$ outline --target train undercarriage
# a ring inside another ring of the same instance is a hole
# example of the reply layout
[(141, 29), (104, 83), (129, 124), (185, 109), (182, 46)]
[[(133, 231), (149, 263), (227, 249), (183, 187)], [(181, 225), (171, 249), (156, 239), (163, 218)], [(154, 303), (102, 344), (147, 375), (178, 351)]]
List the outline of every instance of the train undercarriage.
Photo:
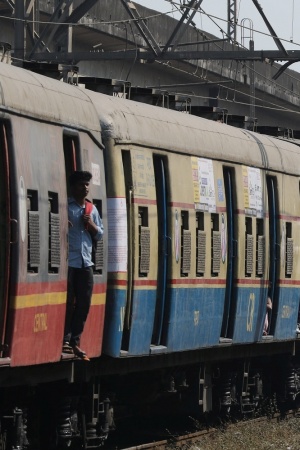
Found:
[[(105, 369), (96, 360), (89, 363), (76, 361), (72, 362), (73, 378), (36, 383), (26, 383), (22, 386), (11, 385), (1, 388), (0, 421), (0, 450), (41, 450), (90, 449), (111, 448), (111, 440), (124, 421), (136, 423), (136, 418), (157, 419), (185, 414), (193, 419), (198, 427), (206, 426), (208, 420), (239, 420), (264, 415), (272, 415), (279, 412), (284, 416), (286, 410), (297, 409), (300, 398), (300, 361), (295, 354), (287, 353), (249, 357), (195, 362), (189, 361), (174, 365), (166, 359), (155, 362), (162, 367), (145, 367), (143, 371), (130, 369), (129, 365), (122, 371), (122, 360), (115, 361)], [(1, 372), (15, 370), (1, 367)]]

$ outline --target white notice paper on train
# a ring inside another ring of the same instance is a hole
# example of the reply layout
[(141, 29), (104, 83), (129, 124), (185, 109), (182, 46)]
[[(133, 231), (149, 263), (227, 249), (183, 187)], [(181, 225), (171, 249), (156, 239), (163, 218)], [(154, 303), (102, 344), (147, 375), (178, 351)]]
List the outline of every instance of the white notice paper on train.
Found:
[(212, 160), (209, 159), (192, 157), (191, 160), (192, 168), (192, 172), (194, 192), (194, 197), (195, 209), (209, 212), (213, 213), (216, 212), (215, 182), (214, 177), (213, 164)]
[(243, 166), (243, 182), (244, 198), (245, 212), (246, 214), (255, 216), (260, 218), (263, 217), (263, 209), (262, 186), (261, 173), (260, 169), (252, 167)]
[(127, 272), (127, 218), (126, 198), (108, 198), (107, 201), (108, 234), (108, 272)]

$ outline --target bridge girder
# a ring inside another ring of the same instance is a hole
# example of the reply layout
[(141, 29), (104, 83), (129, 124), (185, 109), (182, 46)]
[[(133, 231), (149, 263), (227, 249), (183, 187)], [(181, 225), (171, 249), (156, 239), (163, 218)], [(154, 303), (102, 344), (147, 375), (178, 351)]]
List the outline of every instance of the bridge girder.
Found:
[[(17, 2), (13, 0), (5, 0), (18, 20), (16, 24), (15, 40), (18, 60), (24, 59), (37, 62), (77, 63), (83, 60), (87, 61), (98, 60), (127, 60), (131, 59), (147, 61), (214, 60), (255, 61), (282, 61), (286, 62), (273, 78), (278, 78), (290, 64), (300, 61), (300, 51), (286, 50), (269, 22), (257, 0), (251, 0), (264, 20), (277, 46), (278, 51), (268, 50), (256, 51), (244, 50), (237, 48), (233, 51), (224, 50), (220, 51), (213, 51), (209, 50), (199, 51), (177, 50), (181, 45), (180, 40), (186, 28), (190, 25), (195, 14), (200, 8), (203, 0), (190, 0), (180, 5), (182, 16), (164, 45), (159, 45), (150, 31), (145, 20), (140, 16), (134, 4), (129, 0), (119, 0), (127, 11), (128, 15), (137, 28), (145, 43), (146, 48), (137, 48), (133, 50), (90, 52), (72, 52), (72, 45), (60, 46), (63, 51), (51, 51), (50, 48), (57, 48), (64, 38), (68, 43), (72, 37), (69, 33), (73, 23), (77, 22), (96, 4), (97, 0), (84, 0), (73, 10), (74, 0), (55, 0), (55, 6), (51, 17), (40, 34), (38, 24), (34, 20), (26, 22), (29, 17), (38, 17), (37, 5), (39, 4), (39, 0), (21, 0)], [(237, 0), (228, 0), (228, 38), (236, 43), (236, 14)], [(31, 43), (31, 49), (25, 52), (25, 22)], [(208, 39), (202, 43), (209, 43)]]

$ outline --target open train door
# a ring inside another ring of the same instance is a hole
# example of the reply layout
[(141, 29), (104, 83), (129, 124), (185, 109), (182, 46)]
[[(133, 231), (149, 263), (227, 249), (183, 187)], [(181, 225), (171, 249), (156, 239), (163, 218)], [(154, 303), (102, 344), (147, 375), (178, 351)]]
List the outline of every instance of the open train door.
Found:
[(65, 163), (65, 169), (66, 179), (65, 184), (67, 187), (68, 196), (70, 196), (69, 189), (69, 185), (68, 181), (69, 177), (77, 168), (79, 157), (79, 141), (77, 133), (71, 132), (69, 130), (65, 130), (63, 138), (64, 155)]
[(267, 186), (269, 210), (269, 286), (268, 295), (272, 301), (272, 309), (269, 313), (269, 325), (268, 334), (273, 335), (275, 331), (276, 321), (278, 310), (278, 298), (279, 294), (278, 289), (279, 258), (280, 241), (279, 240), (279, 226), (278, 219), (279, 215), (278, 200), (278, 190), (276, 177), (272, 176), (267, 176)]
[(168, 263), (168, 233), (167, 200), (166, 168), (164, 158), (154, 154), (154, 166), (156, 187), (157, 207), (158, 229), (158, 261), (157, 284), (157, 293), (155, 318), (152, 341), (152, 354), (155, 350), (155, 347), (160, 346), (164, 346), (166, 335), (165, 337), (164, 327), (166, 319), (166, 301), (167, 285)]
[(0, 335), (1, 339), (0, 346), (0, 355), (2, 358), (5, 351), (5, 337), (9, 292), (10, 270), (10, 256), (11, 244), (13, 243), (11, 234), (12, 228), (16, 222), (11, 219), (10, 184), (9, 158), (8, 145), (8, 133), (7, 126), (2, 122), (0, 122)]
[(234, 190), (235, 192), (234, 179), (234, 171), (229, 167), (224, 167), (224, 179), (227, 210), (227, 230), (228, 252), (228, 260), (226, 280), (225, 303), (224, 308), (223, 319), (220, 342), (223, 343), (229, 342), (232, 340), (234, 328), (234, 320), (236, 313), (236, 293), (234, 280), (235, 276), (237, 259), (237, 240), (235, 223), (234, 219), (235, 201)]

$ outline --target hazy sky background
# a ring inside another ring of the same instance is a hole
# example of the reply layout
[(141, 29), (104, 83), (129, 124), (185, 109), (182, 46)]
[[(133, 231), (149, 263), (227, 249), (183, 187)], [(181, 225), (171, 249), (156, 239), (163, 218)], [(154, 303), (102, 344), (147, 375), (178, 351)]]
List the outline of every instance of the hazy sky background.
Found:
[[(265, 15), (272, 26), (278, 37), (282, 39), (282, 43), (286, 50), (300, 50), (300, 28), (298, 22), (300, 18), (300, 0), (259, 0), (259, 3), (263, 9)], [(254, 45), (256, 50), (277, 50), (277, 46), (269, 35), (269, 31), (262, 18), (251, 0), (237, 0), (237, 17), (238, 21), (237, 40), (241, 43), (241, 25), (244, 19), (248, 19), (252, 20)], [(215, 35), (219, 38), (223, 37), (220, 28), (227, 33), (227, 0), (203, 0), (201, 7), (206, 14), (197, 12), (193, 20), (199, 28)], [(169, 16), (179, 19), (181, 16), (168, 0), (136, 0), (136, 2), (155, 10), (166, 13), (169, 12)], [(249, 43), (249, 31), (244, 29), (244, 44), (248, 49)], [(295, 63), (289, 67), (300, 72), (300, 63)], [(247, 28), (250, 26), (249, 20), (243, 22)], [(176, 5), (180, 6), (180, 0), (176, 0)], [(184, 1), (188, 4), (188, 0)]]

